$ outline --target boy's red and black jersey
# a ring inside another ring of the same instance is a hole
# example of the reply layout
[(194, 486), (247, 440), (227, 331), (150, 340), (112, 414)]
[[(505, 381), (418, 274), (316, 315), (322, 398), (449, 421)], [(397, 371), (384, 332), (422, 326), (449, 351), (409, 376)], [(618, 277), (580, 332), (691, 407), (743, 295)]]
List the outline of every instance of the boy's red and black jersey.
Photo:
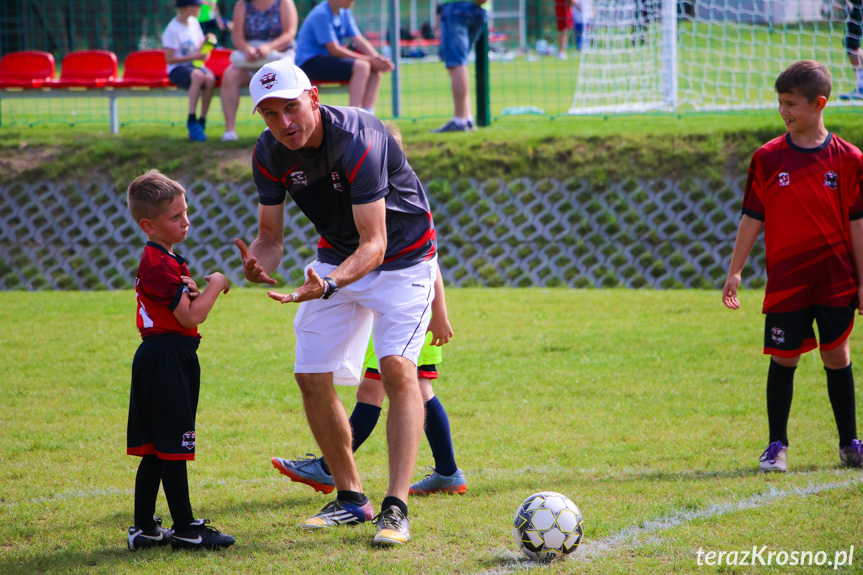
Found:
[(177, 254), (171, 254), (160, 245), (147, 241), (136, 278), (137, 326), (142, 338), (157, 334), (174, 333), (199, 338), (197, 327), (189, 329), (180, 325), (173, 313), (187, 289), (181, 279), (181, 275), (190, 276), (185, 260)]
[(433, 258), (437, 249), (436, 232), (426, 193), (394, 137), (375, 116), (359, 109), (320, 105), (324, 138), (321, 147), (311, 156), (287, 148), (267, 129), (261, 135), (255, 147), (252, 161), (254, 177), (261, 205), (278, 205), (284, 203), (288, 194), (314, 225), (320, 236), (317, 258), (321, 262), (339, 265), (358, 249), (360, 236), (353, 218), (353, 206), (370, 203), (383, 198), (385, 202), (387, 243), (384, 260), (377, 270), (392, 270), (403, 269)]
[(756, 151), (751, 161), (743, 202), (743, 214), (764, 222), (767, 270), (767, 285), (763, 309), (764, 313), (779, 313), (799, 310), (810, 305), (847, 306), (856, 299), (857, 287), (850, 235), (850, 221), (863, 217), (863, 196), (860, 191), (863, 180), (863, 156), (858, 148), (830, 133), (819, 148), (805, 149), (794, 145), (788, 133), (767, 143)]

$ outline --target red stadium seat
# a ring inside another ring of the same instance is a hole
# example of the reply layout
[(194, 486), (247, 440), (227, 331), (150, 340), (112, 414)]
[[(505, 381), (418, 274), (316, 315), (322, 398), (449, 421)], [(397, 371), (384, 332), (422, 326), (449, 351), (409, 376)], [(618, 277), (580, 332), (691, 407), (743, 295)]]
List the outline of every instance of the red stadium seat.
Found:
[(46, 84), (46, 87), (57, 88), (103, 88), (111, 81), (116, 79), (118, 69), (117, 58), (113, 52), (101, 50), (83, 50), (69, 53), (63, 58), (60, 79)]
[(231, 50), (223, 48), (214, 48), (209, 55), (208, 59), (205, 61), (204, 66), (213, 72), (217, 79), (217, 86), (221, 86), (221, 81), (225, 71), (231, 64), (230, 60)]
[(47, 82), (51, 82), (55, 75), (55, 61), (53, 55), (47, 52), (37, 51), (22, 51), (5, 54), (0, 59), (0, 88), (20, 88), (29, 89), (40, 88)]
[(116, 79), (108, 82), (108, 86), (119, 88), (148, 87), (152, 88), (163, 87), (171, 85), (168, 77), (165, 53), (161, 50), (143, 50), (129, 53), (124, 61), (124, 70), (122, 79)]

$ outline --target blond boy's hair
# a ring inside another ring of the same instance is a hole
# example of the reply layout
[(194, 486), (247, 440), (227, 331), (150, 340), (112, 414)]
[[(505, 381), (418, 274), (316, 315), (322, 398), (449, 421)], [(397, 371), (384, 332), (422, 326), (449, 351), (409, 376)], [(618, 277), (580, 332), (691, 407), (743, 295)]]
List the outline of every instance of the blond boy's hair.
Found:
[(127, 191), (127, 203), (132, 216), (138, 224), (143, 219), (156, 219), (165, 207), (177, 197), (185, 194), (185, 189), (177, 182), (169, 178), (156, 169), (151, 169), (131, 182)]
[(393, 136), (400, 148), (403, 148), (402, 137), (400, 130), (397, 125), (393, 122), (389, 121), (384, 121), (383, 124)]
[(832, 78), (830, 72), (823, 64), (810, 60), (802, 60), (791, 65), (780, 74), (775, 83), (775, 91), (779, 94), (795, 92), (803, 96), (810, 102), (821, 96), (829, 99), (832, 88)]

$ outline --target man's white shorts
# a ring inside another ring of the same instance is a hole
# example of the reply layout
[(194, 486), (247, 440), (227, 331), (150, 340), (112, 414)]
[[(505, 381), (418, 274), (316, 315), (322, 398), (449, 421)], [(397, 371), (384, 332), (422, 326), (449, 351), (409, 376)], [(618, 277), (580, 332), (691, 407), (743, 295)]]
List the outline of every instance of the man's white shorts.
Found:
[[(357, 385), (360, 381), (365, 353), (373, 326), (375, 355), (379, 358), (394, 355), (402, 356), (416, 363), (423, 344), (430, 317), (437, 269), (436, 257), (405, 269), (390, 271), (373, 271), (357, 281), (342, 288), (329, 300), (313, 300), (301, 303), (295, 317), (294, 326), (297, 341), (295, 373), (334, 373), (334, 383), (342, 385)], [(320, 276), (326, 278), (337, 266), (316, 261), (308, 265)]]

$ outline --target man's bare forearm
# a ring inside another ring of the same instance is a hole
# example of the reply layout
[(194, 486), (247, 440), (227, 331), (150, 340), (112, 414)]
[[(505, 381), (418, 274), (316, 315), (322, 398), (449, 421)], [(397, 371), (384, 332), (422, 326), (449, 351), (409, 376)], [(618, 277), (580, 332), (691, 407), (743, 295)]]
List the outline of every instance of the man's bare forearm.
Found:
[(269, 274), (275, 271), (279, 264), (283, 255), (284, 247), (282, 243), (273, 240), (258, 237), (252, 243), (249, 249), (249, 254), (257, 259), (260, 266)]
[(329, 275), (340, 287), (348, 285), (360, 279), (382, 264), (385, 248), (374, 242), (366, 242), (360, 244), (357, 250), (352, 254)]

